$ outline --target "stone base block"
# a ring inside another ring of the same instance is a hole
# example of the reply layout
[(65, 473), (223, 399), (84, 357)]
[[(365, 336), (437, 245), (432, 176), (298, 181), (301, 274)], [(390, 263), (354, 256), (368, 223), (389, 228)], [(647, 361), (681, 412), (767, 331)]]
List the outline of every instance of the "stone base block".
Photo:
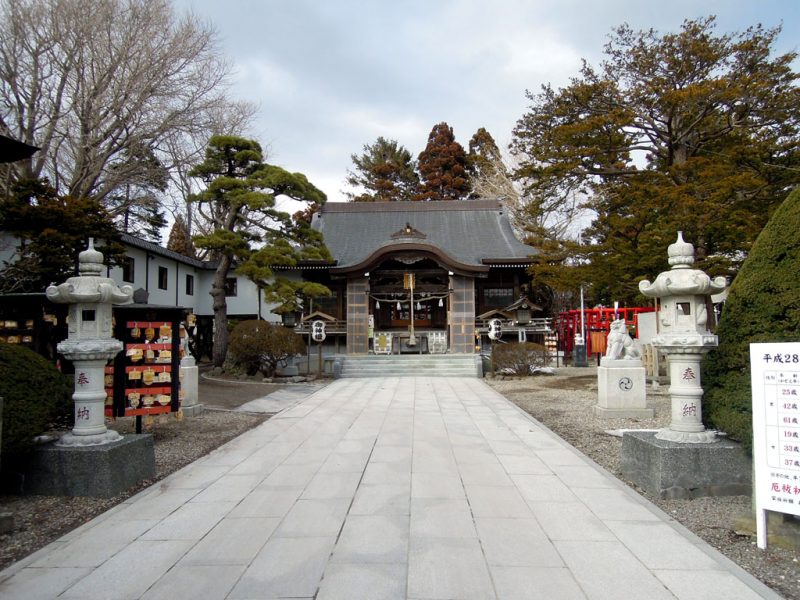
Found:
[(603, 418), (652, 418), (655, 410), (647, 408), (646, 397), (646, 377), (645, 368), (641, 365), (641, 361), (617, 360), (609, 360), (604, 358), (597, 370), (598, 376), (598, 403), (594, 408), (595, 416)]
[(36, 450), (26, 465), (24, 491), (29, 494), (64, 496), (86, 496), (106, 498), (114, 497), (140, 482), (155, 476), (155, 463), (153, 437), (149, 434), (124, 436), (120, 441), (96, 446), (56, 446), (53, 442)]
[(186, 406), (182, 405), (181, 409), (183, 412), (184, 417), (196, 417), (201, 415), (205, 412), (205, 408), (203, 404), (195, 404), (190, 406)]
[(656, 432), (624, 432), (620, 466), (623, 474), (628, 479), (655, 496), (669, 499), (714, 496), (750, 495), (752, 490), (752, 464), (750, 459), (742, 450), (739, 444), (727, 439), (721, 439), (712, 443), (680, 443), (656, 439)]

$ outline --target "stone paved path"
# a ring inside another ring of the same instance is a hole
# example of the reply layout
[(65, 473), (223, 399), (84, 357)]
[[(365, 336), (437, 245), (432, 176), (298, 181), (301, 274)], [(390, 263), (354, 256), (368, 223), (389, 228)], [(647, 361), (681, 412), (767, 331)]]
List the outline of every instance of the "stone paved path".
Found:
[(431, 599), (684, 598), (778, 598), (775, 594), (478, 380), (440, 378), (339, 379), (277, 416), (1, 573), (0, 595), (4, 600), (46, 598), (109, 599), (217, 599), (258, 600), (285, 598), (348, 599)]

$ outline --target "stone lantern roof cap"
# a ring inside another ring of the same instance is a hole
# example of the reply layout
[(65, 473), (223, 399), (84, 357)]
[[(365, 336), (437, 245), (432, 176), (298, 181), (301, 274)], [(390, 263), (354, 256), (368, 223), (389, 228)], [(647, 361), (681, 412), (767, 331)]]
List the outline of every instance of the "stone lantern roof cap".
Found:
[(695, 256), (694, 251), (694, 246), (683, 239), (682, 231), (678, 231), (676, 243), (671, 244), (668, 248), (668, 261), (673, 269), (689, 268), (693, 265)]
[(87, 249), (80, 252), (78, 257), (79, 263), (78, 269), (81, 276), (101, 276), (104, 266), (104, 255), (94, 247), (94, 238), (89, 238)]

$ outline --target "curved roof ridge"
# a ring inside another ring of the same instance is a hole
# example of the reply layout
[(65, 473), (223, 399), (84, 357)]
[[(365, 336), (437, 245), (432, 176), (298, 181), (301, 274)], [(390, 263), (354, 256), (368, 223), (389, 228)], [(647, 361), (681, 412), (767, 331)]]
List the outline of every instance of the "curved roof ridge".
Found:
[(418, 212), (451, 211), (492, 210), (502, 209), (502, 203), (497, 199), (470, 199), (468, 200), (434, 201), (399, 201), (377, 202), (329, 202), (323, 205), (320, 210), (320, 214), (341, 213), (351, 213), (364, 212), (368, 213), (383, 212)]

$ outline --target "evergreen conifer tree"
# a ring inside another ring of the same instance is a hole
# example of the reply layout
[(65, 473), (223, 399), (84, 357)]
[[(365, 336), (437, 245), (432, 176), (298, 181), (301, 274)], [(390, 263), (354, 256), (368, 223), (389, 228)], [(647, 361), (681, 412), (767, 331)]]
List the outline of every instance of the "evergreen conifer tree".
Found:
[(14, 183), (9, 195), (0, 202), (0, 230), (9, 232), (21, 242), (14, 257), (1, 267), (0, 274), (0, 293), (25, 292), (42, 292), (50, 283), (60, 283), (76, 273), (78, 254), (86, 248), (88, 238), (93, 237), (103, 245), (102, 251), (107, 262), (113, 264), (124, 256), (124, 250), (119, 241), (119, 235), (107, 211), (94, 199), (58, 195), (55, 189), (42, 180), (27, 180)]
[(498, 170), (505, 171), (500, 150), (497, 145), (493, 137), (485, 128), (481, 127), (476, 132), (470, 140), (468, 147), (469, 151), (467, 155), (468, 164), (470, 173), (473, 178), (484, 179), (491, 179), (496, 177)]
[(223, 366), (228, 346), (226, 279), (237, 262), (236, 272), (249, 278), (266, 291), (267, 302), (281, 302), (288, 310), (295, 308), (298, 296), (330, 295), (326, 287), (313, 283), (292, 281), (274, 276), (273, 266), (295, 266), (298, 260), (317, 259), (330, 260), (330, 254), (323, 244), (321, 234), (312, 230), (308, 221), (295, 219), (275, 207), (276, 197), (284, 196), (313, 205), (322, 205), (326, 200), (325, 194), (314, 186), (301, 173), (290, 173), (281, 168), (264, 163), (260, 145), (255, 141), (233, 136), (213, 136), (209, 141), (204, 161), (193, 169), (189, 174), (206, 182), (207, 188), (190, 199), (197, 204), (199, 215), (207, 221), (211, 233), (195, 237), (195, 245), (210, 251), (217, 264), (210, 293), (212, 297), (215, 322), (213, 361), (215, 366)]
[(716, 332), (719, 337), (719, 346), (709, 354), (704, 363), (703, 383), (706, 390), (703, 406), (706, 424), (721, 429), (749, 448), (752, 442), (752, 416), (749, 344), (761, 342), (800, 342), (800, 235), (800, 189), (792, 192), (774, 214), (755, 242), (732, 285)]
[(400, 201), (411, 200), (419, 184), (419, 178), (415, 170), (416, 166), (409, 151), (396, 141), (379, 137), (374, 144), (364, 146), (362, 155), (351, 155), (355, 170), (348, 172), (347, 184), (359, 191), (345, 193), (351, 201)]
[(460, 200), (468, 197), (470, 190), (467, 155), (463, 147), (456, 141), (452, 128), (445, 122), (441, 122), (433, 127), (429, 135), (426, 148), (420, 154), (418, 160), (418, 168), (422, 181), (419, 191), (415, 196), (414, 200)]
[(740, 33), (716, 33), (714, 17), (685, 21), (678, 32), (636, 31), (624, 24), (614, 30), (605, 49), (606, 59), (595, 67), (587, 62), (562, 90), (545, 85), (538, 94), (527, 93), (532, 105), (513, 131), (512, 150), (519, 164), (514, 173), (531, 210), (530, 221), (537, 225), (545, 211), (579, 203), (596, 215), (590, 227), (583, 231), (580, 250), (585, 260), (569, 262), (574, 250), (557, 243), (545, 266), (573, 276), (559, 279), (573, 290), (576, 282), (592, 282), (587, 291), (590, 303), (635, 302), (639, 294), (635, 279), (667, 269), (665, 250), (680, 229), (695, 243), (698, 267), (715, 276), (733, 276), (771, 214), (800, 179), (798, 143), (800, 139), (800, 89), (797, 85), (796, 53), (776, 54), (779, 28), (751, 27)]

